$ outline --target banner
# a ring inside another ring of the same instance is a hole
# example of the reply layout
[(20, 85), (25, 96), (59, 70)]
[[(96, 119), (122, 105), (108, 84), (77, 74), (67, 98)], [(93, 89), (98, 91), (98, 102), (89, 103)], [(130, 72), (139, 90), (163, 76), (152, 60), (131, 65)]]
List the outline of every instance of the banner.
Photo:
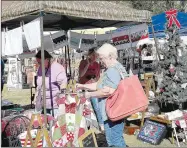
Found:
[(73, 49), (78, 49), (79, 47), (79, 45), (81, 40), (82, 34), (70, 31), (70, 47), (75, 48)]
[(116, 46), (117, 49), (121, 49), (133, 47), (137, 47), (136, 46), (138, 42), (138, 41), (148, 38), (148, 28), (147, 24), (143, 23), (145, 24), (142, 24), (130, 27), (128, 29), (117, 32), (117, 31), (112, 33), (112, 39), (114, 46)]
[[(64, 47), (64, 46), (68, 45), (67, 35), (66, 35), (64, 31), (58, 31), (60, 32), (56, 32), (52, 34), (48, 33), (48, 35), (45, 35), (43, 41), (44, 50), (48, 51), (49, 52), (53, 52), (51, 51), (57, 50)], [(28, 46), (27, 43), (25, 36), (23, 34), (23, 53), (19, 55), (19, 58), (24, 59), (22, 58), (27, 58), (34, 57), (38, 49), (39, 50), (41, 50), (41, 47), (37, 48), (37, 50), (36, 49), (31, 51), (30, 51)]]
[(70, 31), (70, 47), (74, 49), (80, 49), (81, 51), (90, 49), (91, 48), (95, 46), (96, 46), (95, 37), (95, 35), (93, 34), (83, 34)]
[(101, 46), (105, 43), (111, 43), (112, 39), (112, 35), (110, 34), (100, 34), (96, 35), (96, 42), (97, 46)]
[(53, 44), (54, 51), (55, 50), (60, 49), (61, 48), (67, 45), (68, 45), (68, 38), (64, 31), (59, 31), (59, 32), (52, 34), (51, 35), (52, 40)]
[(87, 50), (95, 46), (96, 46), (95, 37), (95, 35), (91, 34), (83, 34), (82, 36), (81, 45), (81, 49)]
[(113, 31), (109, 32), (106, 34), (100, 34), (96, 35), (92, 34), (86, 34), (76, 33), (71, 31), (70, 34), (70, 44), (71, 48), (84, 50), (88, 50), (89, 48), (96, 47), (103, 45), (105, 43), (113, 43), (113, 44), (118, 50), (132, 47), (136, 47), (137, 43), (141, 40), (148, 38), (148, 28), (147, 24), (143, 23), (145, 24), (136, 25), (131, 27), (125, 28), (125, 30)]

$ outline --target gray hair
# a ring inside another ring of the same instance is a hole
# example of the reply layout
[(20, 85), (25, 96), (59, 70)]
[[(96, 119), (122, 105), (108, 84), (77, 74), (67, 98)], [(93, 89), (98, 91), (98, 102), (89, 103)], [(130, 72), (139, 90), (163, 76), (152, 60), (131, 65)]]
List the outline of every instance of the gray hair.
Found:
[(115, 59), (117, 59), (118, 55), (117, 54), (117, 48), (112, 45), (108, 43), (103, 44), (99, 49), (98, 48), (96, 52), (98, 55), (102, 55), (107, 57), (111, 57)]

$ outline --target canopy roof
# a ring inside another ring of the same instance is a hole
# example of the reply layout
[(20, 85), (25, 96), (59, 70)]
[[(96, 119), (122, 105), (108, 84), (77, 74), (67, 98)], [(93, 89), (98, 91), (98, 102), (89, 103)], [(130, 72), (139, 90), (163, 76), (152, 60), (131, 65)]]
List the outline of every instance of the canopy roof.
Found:
[(136, 23), (145, 22), (150, 22), (152, 13), (146, 10), (141, 10), (133, 9), (131, 4), (127, 1), (120, 2), (110, 1), (2, 1), (2, 14), (1, 18), (3, 26), (7, 26), (10, 28), (14, 28), (19, 26), (20, 24), (19, 22), (23, 20), (26, 23), (36, 18), (41, 10), (45, 11), (44, 24), (44, 28), (48, 28), (59, 29), (63, 29), (65, 30), (71, 28), (75, 28), (84, 26), (87, 28), (102, 27), (100, 28), (111, 26), (115, 26), (119, 24), (124, 26), (124, 22), (138, 22)]

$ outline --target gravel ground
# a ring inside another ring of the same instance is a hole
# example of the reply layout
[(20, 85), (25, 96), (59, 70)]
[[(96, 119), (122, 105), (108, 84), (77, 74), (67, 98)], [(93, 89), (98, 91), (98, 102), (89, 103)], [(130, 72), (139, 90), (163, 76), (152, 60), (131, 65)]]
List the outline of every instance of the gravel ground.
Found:
[(136, 136), (132, 135), (125, 135), (127, 134), (124, 135), (126, 143), (129, 147), (176, 147), (176, 145), (171, 143), (168, 139), (164, 139), (160, 144), (161, 145), (152, 145), (148, 143), (146, 143), (137, 139)]

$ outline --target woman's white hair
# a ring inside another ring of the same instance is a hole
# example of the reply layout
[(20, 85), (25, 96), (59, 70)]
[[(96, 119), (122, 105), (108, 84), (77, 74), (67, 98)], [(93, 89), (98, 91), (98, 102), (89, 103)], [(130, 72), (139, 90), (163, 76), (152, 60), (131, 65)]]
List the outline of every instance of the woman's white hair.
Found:
[(111, 57), (115, 59), (117, 59), (118, 55), (117, 54), (117, 48), (112, 45), (108, 43), (103, 44), (99, 49), (98, 48), (96, 52), (99, 56), (100, 55), (108, 57)]

